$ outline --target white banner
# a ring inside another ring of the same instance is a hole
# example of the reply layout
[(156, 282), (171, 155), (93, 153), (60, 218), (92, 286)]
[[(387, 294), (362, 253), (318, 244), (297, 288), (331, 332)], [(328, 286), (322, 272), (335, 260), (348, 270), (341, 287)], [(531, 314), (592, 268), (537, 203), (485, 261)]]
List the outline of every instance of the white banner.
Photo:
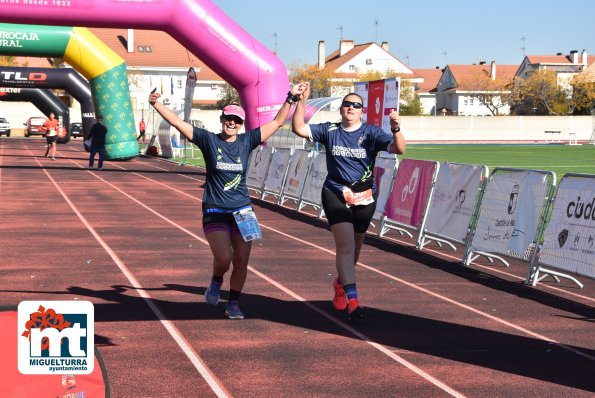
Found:
[(588, 178), (571, 176), (563, 178), (559, 186), (550, 220), (545, 231), (543, 245), (540, 252), (539, 263), (549, 265), (577, 274), (595, 278), (595, 176)]
[(462, 242), (466, 237), (481, 183), (483, 166), (467, 164), (444, 163), (439, 170), (429, 209), (425, 228), (425, 232), (453, 239)]
[(362, 97), (364, 104), (362, 118), (362, 122), (369, 123), (381, 127), (385, 132), (390, 132), (390, 120), (389, 116), (392, 109), (399, 111), (400, 85), (400, 77), (391, 78), (373, 81), (354, 83), (354, 92)]
[(321, 193), (322, 187), (328, 173), (327, 171), (326, 158), (324, 153), (316, 153), (316, 155), (312, 161), (312, 165), (306, 179), (302, 193), (301, 200), (314, 205), (321, 205)]
[(246, 181), (248, 187), (259, 190), (262, 189), (266, 175), (272, 156), (273, 147), (260, 145), (251, 152), (251, 154), (247, 172)]
[(504, 254), (523, 259), (535, 236), (549, 186), (547, 182), (547, 174), (531, 171), (509, 171), (499, 172), (497, 168), (490, 178), (483, 198), (476, 229), (472, 243), (472, 250), (491, 252)]
[(302, 149), (297, 149), (291, 157), (287, 174), (286, 182), (283, 188), (283, 195), (289, 197), (298, 199), (304, 185), (309, 166), (313, 157), (314, 152)]
[(191, 113), (194, 93), (196, 82), (196, 73), (194, 69), (190, 67), (187, 73), (185, 92), (184, 107), (184, 121), (189, 122)]
[(291, 155), (291, 149), (287, 148), (276, 148), (273, 153), (271, 162), (269, 166), (264, 186), (264, 191), (272, 193), (280, 193), (282, 190), (285, 177)]
[(380, 152), (375, 161), (375, 165), (373, 173), (374, 179), (377, 189), (377, 203), (373, 218), (379, 221), (384, 214), (385, 205), (390, 193), (392, 184), (394, 180), (397, 166), (397, 159), (395, 155), (384, 152)]

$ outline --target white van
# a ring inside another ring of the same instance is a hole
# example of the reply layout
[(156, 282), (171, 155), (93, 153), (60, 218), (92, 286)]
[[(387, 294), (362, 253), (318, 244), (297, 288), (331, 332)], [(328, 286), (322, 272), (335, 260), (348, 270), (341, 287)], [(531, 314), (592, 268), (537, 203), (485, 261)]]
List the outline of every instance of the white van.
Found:
[(0, 117), (0, 136), (5, 135), (8, 137), (10, 137), (11, 132), (11, 128), (9, 123), (4, 117)]

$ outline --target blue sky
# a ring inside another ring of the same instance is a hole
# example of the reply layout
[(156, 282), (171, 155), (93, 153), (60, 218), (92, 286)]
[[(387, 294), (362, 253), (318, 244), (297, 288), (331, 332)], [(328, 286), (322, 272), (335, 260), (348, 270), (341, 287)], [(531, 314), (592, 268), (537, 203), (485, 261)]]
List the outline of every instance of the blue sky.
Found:
[(319, 39), (326, 42), (327, 55), (338, 48), (342, 26), (343, 39), (355, 40), (356, 44), (387, 41), (391, 53), (412, 68), (431, 68), (447, 64), (469, 64), (493, 60), (500, 64), (521, 64), (524, 54), (522, 49), (524, 45), (526, 55), (568, 54), (571, 50), (586, 51), (595, 56), (595, 0), (576, 0), (569, 2), (554, 2), (530, 0), (470, 1), (464, 0), (447, 2), (430, 0), (422, 1), (383, 0), (379, 1), (327, 0), (212, 0), (215, 4), (251, 35), (270, 50), (275, 50), (275, 36), (278, 57), (289, 67), (293, 64), (316, 64)]

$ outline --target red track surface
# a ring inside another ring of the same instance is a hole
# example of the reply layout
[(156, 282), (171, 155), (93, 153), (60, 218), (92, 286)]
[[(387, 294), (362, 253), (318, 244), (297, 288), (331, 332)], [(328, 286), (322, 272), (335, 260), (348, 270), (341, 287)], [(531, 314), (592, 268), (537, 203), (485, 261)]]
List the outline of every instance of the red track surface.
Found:
[(365, 321), (354, 324), (347, 321), (345, 314), (334, 311), (330, 303), (334, 273), (333, 240), (323, 220), (260, 200), (253, 200), (265, 238), (253, 246), (250, 273), (241, 301), (247, 320), (225, 320), (223, 303), (211, 308), (202, 299), (211, 274), (211, 255), (202, 233), (200, 209), (204, 171), (156, 159), (140, 158), (126, 162), (106, 162), (103, 172), (86, 170), (87, 156), (79, 140), (59, 146), (56, 161), (44, 158), (44, 143), (38, 139), (0, 139), (0, 196), (1, 206), (0, 305), (15, 305), (24, 300), (90, 300), (95, 306), (96, 343), (108, 370), (112, 397), (291, 397), (295, 396), (502, 397), (593, 397), (595, 393), (595, 282), (586, 279), (583, 290), (564, 280), (560, 283), (546, 281), (535, 288), (523, 285), (527, 264), (513, 261), (510, 268), (482, 263), (463, 268), (459, 263), (462, 253), (443, 248), (421, 251), (414, 249), (412, 241), (395, 234), (381, 240), (371, 233), (362, 251), (358, 273), (359, 296), (366, 308)]

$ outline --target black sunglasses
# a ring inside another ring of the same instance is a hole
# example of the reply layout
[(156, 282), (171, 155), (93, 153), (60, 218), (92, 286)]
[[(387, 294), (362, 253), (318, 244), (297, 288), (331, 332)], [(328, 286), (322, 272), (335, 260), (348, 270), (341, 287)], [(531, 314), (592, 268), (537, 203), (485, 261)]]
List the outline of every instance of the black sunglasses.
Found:
[(239, 117), (235, 115), (223, 115), (223, 119), (226, 121), (232, 121), (236, 123), (237, 124), (243, 124), (243, 120)]
[(347, 101), (343, 101), (341, 105), (341, 107), (348, 108), (352, 106), (355, 109), (359, 109), (363, 107), (362, 103), (358, 102)]

